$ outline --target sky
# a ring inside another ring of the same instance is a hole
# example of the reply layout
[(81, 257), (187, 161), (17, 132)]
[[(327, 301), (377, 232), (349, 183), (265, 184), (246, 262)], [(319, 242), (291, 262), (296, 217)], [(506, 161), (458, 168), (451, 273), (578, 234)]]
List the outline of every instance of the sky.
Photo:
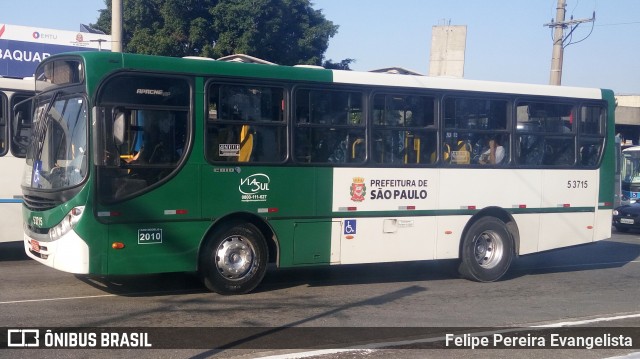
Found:
[[(549, 84), (552, 48), (552, 30), (544, 25), (555, 19), (557, 0), (311, 0), (314, 9), (321, 9), (326, 19), (339, 26), (338, 32), (330, 41), (325, 58), (337, 62), (349, 58), (356, 60), (351, 65), (352, 70), (363, 71), (398, 66), (424, 74), (428, 74), (432, 27), (439, 25), (466, 25), (467, 31), (464, 77), (470, 79)], [(573, 41), (578, 42), (565, 47), (564, 54), (562, 85), (605, 88), (613, 89), (617, 94), (640, 94), (640, 0), (566, 0), (567, 6), (566, 20), (591, 18), (595, 10), (596, 22), (580, 24), (573, 33)], [(8, 1), (0, 1), (0, 23), (63, 30), (78, 31), (80, 24), (96, 23), (100, 9), (106, 8), (104, 0), (34, 0)]]

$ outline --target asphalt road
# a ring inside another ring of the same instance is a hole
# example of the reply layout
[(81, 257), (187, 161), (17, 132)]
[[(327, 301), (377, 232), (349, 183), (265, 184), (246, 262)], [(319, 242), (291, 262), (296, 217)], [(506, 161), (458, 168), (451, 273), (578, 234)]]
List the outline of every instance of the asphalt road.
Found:
[[(610, 240), (518, 258), (505, 279), (494, 283), (477, 283), (458, 278), (453, 261), (418, 262), (269, 271), (263, 283), (255, 292), (241, 296), (222, 296), (207, 292), (192, 274), (167, 274), (106, 278), (77, 276), (53, 270), (25, 257), (19, 244), (0, 244), (0, 320), (3, 328), (72, 328), (120, 330), (128, 333), (151, 330), (153, 348), (108, 350), (94, 349), (0, 349), (0, 357), (103, 357), (248, 358), (269, 357), (279, 359), (309, 357), (327, 359), (370, 358), (467, 358), (556, 358), (608, 358), (640, 352), (633, 348), (555, 350), (551, 349), (449, 349), (441, 340), (446, 333), (493, 333), (504, 329), (552, 325), (574, 328), (604, 328), (599, 333), (622, 327), (640, 328), (640, 233), (616, 234)], [(209, 350), (211, 343), (224, 344), (224, 349)], [(360, 348), (346, 352), (327, 350), (333, 348)]]

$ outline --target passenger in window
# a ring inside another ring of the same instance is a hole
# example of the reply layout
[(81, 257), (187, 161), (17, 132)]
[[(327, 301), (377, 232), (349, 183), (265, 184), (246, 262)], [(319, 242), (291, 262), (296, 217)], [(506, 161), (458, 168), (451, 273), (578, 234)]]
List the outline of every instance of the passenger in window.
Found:
[(500, 164), (503, 160), (505, 156), (505, 151), (504, 147), (500, 144), (499, 140), (499, 136), (491, 136), (489, 140), (489, 148), (480, 156), (479, 163), (482, 164), (492, 164), (490, 165)]
[(179, 155), (175, 147), (172, 120), (170, 114), (160, 111), (149, 111), (145, 113), (145, 125), (147, 125), (145, 142), (139, 156), (145, 163), (156, 164), (165, 164), (175, 162)]

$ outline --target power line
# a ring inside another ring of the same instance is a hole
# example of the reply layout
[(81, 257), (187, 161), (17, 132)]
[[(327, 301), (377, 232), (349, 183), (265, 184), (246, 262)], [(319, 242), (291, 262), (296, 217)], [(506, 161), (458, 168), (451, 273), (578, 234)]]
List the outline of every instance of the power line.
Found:
[[(557, 0), (556, 15), (555, 21), (551, 18), (551, 22), (543, 25), (553, 29), (553, 47), (551, 69), (550, 80), (550, 84), (555, 85), (561, 85), (563, 53), (565, 47), (573, 43), (581, 42), (588, 37), (591, 33), (581, 40), (573, 42), (572, 37), (573, 33), (580, 24), (595, 21), (595, 10), (591, 19), (573, 19), (573, 15), (569, 21), (565, 21), (566, 8), (566, 4), (565, 0)], [(565, 37), (564, 30), (570, 28), (569, 32)]]
[(625, 25), (640, 24), (640, 21), (636, 21), (634, 22), (628, 22), (616, 23), (602, 24), (598, 24), (594, 26), (616, 26)]

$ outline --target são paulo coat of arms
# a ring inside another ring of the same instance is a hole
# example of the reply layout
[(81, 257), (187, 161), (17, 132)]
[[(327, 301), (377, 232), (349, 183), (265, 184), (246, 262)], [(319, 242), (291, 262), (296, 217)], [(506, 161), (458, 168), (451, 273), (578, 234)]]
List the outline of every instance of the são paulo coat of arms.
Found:
[(355, 202), (362, 202), (365, 198), (366, 192), (365, 179), (362, 177), (354, 177), (350, 189), (351, 200)]

